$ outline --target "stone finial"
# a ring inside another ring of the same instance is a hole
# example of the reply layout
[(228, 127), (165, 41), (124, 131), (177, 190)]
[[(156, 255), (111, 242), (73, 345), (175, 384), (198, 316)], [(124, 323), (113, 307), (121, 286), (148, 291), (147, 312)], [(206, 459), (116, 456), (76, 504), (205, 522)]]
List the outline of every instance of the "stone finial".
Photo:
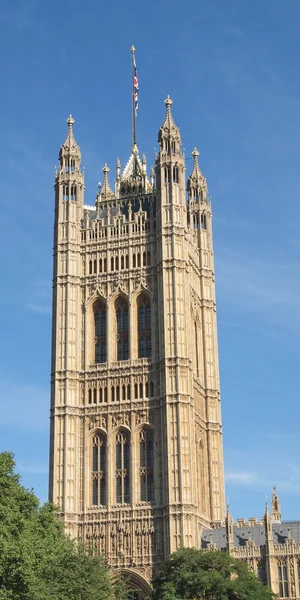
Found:
[(166, 106), (167, 110), (168, 111), (169, 111), (171, 106), (173, 103), (173, 102), (169, 95), (168, 95), (164, 102)]
[(187, 187), (188, 191), (197, 190), (197, 196), (200, 189), (207, 193), (207, 185), (205, 177), (203, 175), (199, 166), (198, 158), (200, 154), (196, 147), (195, 147), (192, 153), (193, 161), (193, 166), (192, 171), (189, 177), (188, 176)]
[(168, 95), (164, 102), (166, 107), (166, 116), (165, 123), (169, 123), (170, 124), (171, 122), (174, 123), (171, 110), (171, 107), (173, 103), (169, 95)]
[(192, 154), (194, 161), (194, 165), (197, 165), (198, 167), (198, 158), (200, 154), (200, 153), (197, 149), (196, 147), (195, 147), (192, 153)]
[(68, 130), (67, 137), (65, 144), (66, 144), (68, 140), (69, 148), (71, 148), (71, 145), (76, 145), (73, 132), (73, 126), (75, 122), (75, 120), (71, 114), (70, 114), (67, 120), (66, 121), (68, 126)]
[(62, 164), (65, 159), (70, 157), (80, 162), (81, 160), (81, 156), (80, 149), (74, 137), (73, 128), (75, 121), (71, 113), (66, 121), (68, 126), (68, 131), (65, 140), (60, 149), (60, 153), (59, 158)]
[(277, 492), (276, 486), (274, 486), (273, 491), (272, 499), (271, 503), (272, 507), (272, 517), (273, 521), (281, 521), (281, 505)]
[(103, 183), (101, 189), (101, 198), (106, 199), (108, 199), (114, 197), (113, 191), (111, 189), (109, 183), (108, 175), (110, 171), (110, 170), (106, 162), (102, 170), (104, 178)]
[(75, 122), (75, 120), (72, 116), (72, 114), (70, 114), (66, 122), (67, 122), (69, 130), (71, 129), (71, 131)]
[(154, 168), (152, 165), (150, 172), (150, 183), (153, 187), (154, 183)]
[(146, 163), (146, 157), (144, 153), (142, 155), (142, 164), (145, 165)]
[(174, 134), (176, 130), (179, 135), (179, 131), (174, 122), (171, 110), (171, 107), (173, 103), (169, 95), (168, 95), (164, 102), (166, 107), (166, 114), (164, 123), (162, 126), (160, 132), (162, 129), (164, 130), (170, 134), (171, 130), (172, 127)]

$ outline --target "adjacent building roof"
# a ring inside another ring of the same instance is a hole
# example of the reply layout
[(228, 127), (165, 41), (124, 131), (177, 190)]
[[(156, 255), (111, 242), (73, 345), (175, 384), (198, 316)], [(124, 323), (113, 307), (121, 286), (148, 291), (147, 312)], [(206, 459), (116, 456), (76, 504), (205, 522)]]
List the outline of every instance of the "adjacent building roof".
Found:
[[(247, 541), (251, 541), (257, 546), (261, 546), (265, 545), (265, 528), (263, 523), (251, 524), (247, 522), (244, 526), (236, 525), (233, 526), (234, 534), (234, 546), (237, 548), (244, 546)], [(273, 534), (273, 542), (276, 544), (284, 544), (290, 536), (296, 543), (300, 543), (300, 521), (286, 521), (272, 524)], [(202, 531), (201, 548), (208, 548), (211, 544), (217, 549), (222, 550), (226, 549), (226, 526), (215, 529), (206, 529)]]

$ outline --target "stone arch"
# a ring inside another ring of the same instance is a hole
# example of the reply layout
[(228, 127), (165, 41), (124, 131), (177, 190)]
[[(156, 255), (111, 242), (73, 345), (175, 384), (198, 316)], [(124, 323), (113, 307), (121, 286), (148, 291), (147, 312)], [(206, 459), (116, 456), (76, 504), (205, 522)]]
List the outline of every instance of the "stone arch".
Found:
[(124, 568), (122, 569), (118, 569), (119, 573), (125, 578), (126, 584), (131, 591), (136, 591), (140, 596), (141, 600), (146, 600), (150, 597), (152, 592), (152, 588), (148, 579), (142, 574), (137, 570), (133, 568)]

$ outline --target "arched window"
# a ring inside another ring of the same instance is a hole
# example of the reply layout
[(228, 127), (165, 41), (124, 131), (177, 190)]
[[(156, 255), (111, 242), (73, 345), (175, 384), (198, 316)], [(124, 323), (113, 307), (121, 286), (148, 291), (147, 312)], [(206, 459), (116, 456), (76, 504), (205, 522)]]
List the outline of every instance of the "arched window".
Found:
[(138, 355), (140, 358), (147, 357), (151, 358), (152, 347), (151, 346), (151, 308), (150, 299), (145, 294), (141, 294), (138, 299)]
[(196, 370), (197, 376), (199, 379), (199, 357), (198, 338), (198, 323), (196, 319), (194, 322), (195, 344), (195, 352), (196, 366)]
[(288, 583), (287, 566), (285, 562), (281, 560), (278, 564), (278, 571), (279, 593), (279, 597), (282, 598), (288, 597)]
[(262, 584), (266, 585), (267, 584), (266, 573), (266, 569), (265, 564), (263, 560), (260, 560), (257, 565), (257, 575)]
[(94, 327), (95, 359), (95, 363), (102, 363), (106, 362), (106, 354), (107, 350), (106, 343), (106, 308), (105, 303), (99, 300), (95, 302), (93, 309), (94, 311)]
[(123, 430), (119, 430), (116, 435), (116, 466), (115, 470), (116, 482), (116, 501), (118, 504), (129, 503), (130, 499), (129, 478), (130, 449), (129, 442), (129, 434)]
[(144, 429), (140, 431), (140, 477), (140, 497), (141, 501), (152, 502), (154, 499), (153, 470), (153, 432), (148, 429)]
[(204, 444), (202, 438), (199, 438), (196, 442), (196, 461), (197, 473), (198, 495), (198, 506), (200, 511), (205, 515), (206, 507), (206, 496), (205, 492), (207, 488), (206, 486), (205, 467), (206, 462), (205, 459), (205, 455)]
[(129, 356), (129, 319), (128, 304), (123, 298), (119, 298), (116, 302), (116, 311), (117, 333), (117, 360), (120, 361), (124, 360), (128, 360)]
[(92, 505), (106, 505), (106, 438), (104, 434), (98, 433), (92, 437)]

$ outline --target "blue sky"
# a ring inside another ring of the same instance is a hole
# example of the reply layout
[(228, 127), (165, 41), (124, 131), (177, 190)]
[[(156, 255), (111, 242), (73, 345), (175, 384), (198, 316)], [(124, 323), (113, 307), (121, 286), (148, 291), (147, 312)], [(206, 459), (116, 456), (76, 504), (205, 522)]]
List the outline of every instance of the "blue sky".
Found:
[(205, 0), (140, 3), (129, 0), (104, 3), (93, 0), (2, 0), (0, 14), (0, 62), (1, 84), (0, 111), (1, 217), (0, 258), (2, 275), (0, 357), (0, 449), (12, 449), (25, 484), (34, 488), (42, 500), (47, 499), (48, 441), (54, 164), (66, 133), (66, 119), (70, 112), (75, 116), (75, 136), (81, 147), (86, 176), (85, 204), (93, 204), (104, 161), (112, 167), (111, 182), (118, 155), (123, 166), (129, 157), (131, 141), (131, 82), (130, 45), (135, 43), (140, 86), (140, 108), (138, 118), (138, 138), (140, 150), (146, 152), (149, 169), (157, 142), (157, 132), (164, 115), (164, 98), (170, 93), (176, 123), (180, 126), (189, 172), (194, 145), (200, 150), (200, 165), (208, 180), (213, 206), (226, 485), (226, 490), (234, 517), (262, 516), (266, 494), (271, 495), (273, 483), (277, 485), (284, 519), (300, 518), (299, 416), (300, 276), (300, 82), (299, 75), (300, 41), (300, 5), (298, 0)]

